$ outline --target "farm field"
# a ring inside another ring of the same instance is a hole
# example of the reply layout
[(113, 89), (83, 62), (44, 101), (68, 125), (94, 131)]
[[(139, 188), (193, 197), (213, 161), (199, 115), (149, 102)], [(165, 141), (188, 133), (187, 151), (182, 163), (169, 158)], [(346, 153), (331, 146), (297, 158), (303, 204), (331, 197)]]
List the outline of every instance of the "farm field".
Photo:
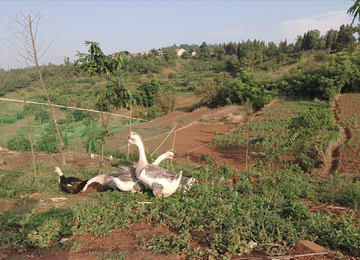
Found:
[[(246, 259), (252, 256), (256, 259), (287, 254), (316, 253), (294, 241), (307, 240), (323, 246), (322, 252), (333, 251), (337, 255), (348, 255), (358, 260), (360, 215), (357, 209), (360, 205), (359, 182), (351, 178), (341, 178), (348, 172), (356, 173), (356, 162), (349, 168), (344, 168), (357, 153), (356, 129), (360, 106), (356, 95), (339, 95), (336, 116), (341, 125), (352, 133), (350, 139), (345, 138), (337, 169), (321, 180), (316, 180), (296, 166), (291, 144), (286, 147), (282, 145), (290, 135), (286, 127), (288, 118), (318, 104), (311, 102), (274, 102), (262, 110), (246, 117), (237, 116), (242, 107), (231, 106), (215, 110), (200, 109), (185, 114), (178, 111), (156, 120), (152, 123), (171, 125), (185, 123), (176, 131), (175, 148), (183, 157), (172, 164), (167, 162), (162, 165), (176, 172), (183, 169), (185, 177), (193, 176), (199, 180), (188, 193), (176, 193), (170, 197), (156, 200), (147, 189), (140, 194), (114, 192), (94, 186), (85, 194), (69, 195), (59, 190), (56, 173), (51, 172), (60, 160), (60, 155), (37, 155), (41, 160), (38, 176), (33, 176), (30, 161), (23, 160), (26, 153), (1, 153), (10, 163), (0, 167), (1, 182), (0, 223), (3, 227), (0, 234), (7, 237), (1, 240), (0, 257), (7, 259), (99, 259)], [(96, 175), (98, 161), (89, 159), (87, 155), (78, 156), (69, 153), (69, 165), (62, 167), (65, 175), (79, 177), (83, 179)], [(329, 255), (319, 254), (298, 259), (334, 259)], [(253, 249), (249, 247), (250, 242), (256, 242), (258, 246)], [(107, 162), (104, 170), (112, 171), (112, 167)], [(235, 183), (232, 177), (235, 171), (239, 180)], [(258, 186), (254, 186), (249, 177), (253, 177)], [(67, 242), (59, 243), (62, 238), (70, 238)], [(347, 105), (351, 100), (351, 109), (347, 110)], [(249, 140), (259, 140), (248, 145)]]
[(342, 175), (347, 176), (360, 177), (360, 163), (359, 159), (360, 153), (360, 127), (359, 129), (360, 121), (360, 94), (358, 93), (356, 94), (344, 94), (340, 96), (337, 102), (340, 113), (338, 113), (338, 120), (340, 124), (344, 129), (346, 142), (343, 143), (339, 148), (338, 161), (338, 165), (336, 170)]

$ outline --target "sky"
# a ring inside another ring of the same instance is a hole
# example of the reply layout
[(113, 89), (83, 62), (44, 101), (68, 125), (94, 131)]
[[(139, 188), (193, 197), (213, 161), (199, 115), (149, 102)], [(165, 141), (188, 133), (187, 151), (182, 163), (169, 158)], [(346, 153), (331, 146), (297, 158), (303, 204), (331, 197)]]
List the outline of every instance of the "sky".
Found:
[(6, 70), (26, 67), (24, 59), (13, 53), (14, 47), (9, 46), (7, 41), (11, 39), (11, 32), (8, 28), (19, 13), (32, 17), (39, 13), (43, 14), (38, 26), (37, 39), (38, 44), (43, 43), (43, 50), (50, 46), (45, 56), (40, 60), (40, 64), (62, 64), (66, 56), (72, 62), (77, 59), (77, 52), (85, 53), (88, 51), (84, 41), (94, 41), (100, 43), (101, 50), (106, 54), (110, 54), (120, 51), (138, 52), (170, 46), (184, 44), (195, 44), (200, 45), (204, 42), (211, 44), (218, 44), (251, 40), (260, 40), (266, 43), (271, 42), (278, 44), (286, 39), (288, 43), (294, 43), (298, 35), (303, 36), (306, 31), (318, 29), (323, 36), (331, 29), (339, 30), (341, 24), (350, 24), (353, 18), (346, 13), (354, 2), (350, 0), (325, 0), (319, 1), (311, 0), (307, 1), (303, 0), (292, 1), (288, 0), (276, 1), (269, 0), (195, 1), (153, 1), (149, 0), (141, 1), (94, 1), (66, 1), (62, 0), (52, 1), (8, 1), (0, 0), (0, 67)]

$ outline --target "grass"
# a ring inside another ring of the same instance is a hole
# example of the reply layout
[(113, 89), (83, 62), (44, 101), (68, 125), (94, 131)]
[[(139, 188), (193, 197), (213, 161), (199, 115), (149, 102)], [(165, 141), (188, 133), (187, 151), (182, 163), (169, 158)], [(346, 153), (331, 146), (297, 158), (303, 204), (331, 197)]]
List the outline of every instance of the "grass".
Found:
[[(145, 238), (139, 234), (137, 238), (138, 246), (148, 248), (155, 253), (160, 253), (168, 257), (185, 254), (192, 259), (229, 259), (237, 254), (249, 253), (253, 250), (265, 252), (269, 255), (282, 255), (298, 240), (305, 239), (335, 250), (346, 250), (356, 256), (360, 251), (360, 224), (358, 207), (360, 207), (360, 182), (354, 182), (349, 178), (343, 178), (337, 173), (328, 181), (314, 179), (296, 164), (282, 162), (282, 168), (274, 170), (269, 165), (269, 154), (273, 154), (274, 142), (270, 137), (262, 142), (270, 142), (266, 150), (257, 150), (259, 166), (241, 171), (220, 162), (209, 166), (200, 166), (163, 163), (164, 168), (177, 172), (182, 170), (184, 176), (204, 180), (195, 183), (187, 193), (177, 192), (167, 198), (155, 199), (150, 189), (144, 189), (140, 194), (122, 193), (110, 190), (90, 194), (85, 197), (81, 195), (69, 195), (60, 190), (57, 181), (57, 176), (53, 171), (54, 166), (42, 163), (37, 165), (40, 176), (34, 177), (30, 167), (20, 171), (0, 170), (0, 199), (7, 201), (16, 201), (19, 206), (3, 212), (0, 216), (0, 245), (22, 251), (29, 247), (42, 248), (50, 246), (59, 246), (60, 237), (90, 233), (96, 236), (110, 236), (114, 230), (129, 230), (132, 224), (146, 222), (159, 227), (170, 227), (171, 233)], [(279, 119), (268, 118), (249, 122), (244, 127), (260, 132), (253, 138), (268, 132), (276, 126), (274, 141), (278, 142), (278, 133), (284, 134), (285, 114), (295, 114), (305, 108), (307, 103), (294, 103), (282, 110), (275, 110), (265, 116), (282, 111)], [(336, 216), (330, 212), (310, 212), (304, 200), (320, 203), (335, 203), (353, 210), (353, 214)], [(84, 179), (97, 175), (97, 167), (76, 167), (67, 165), (61, 170), (69, 176), (77, 176)], [(97, 259), (125, 259), (128, 253), (111, 251), (105, 252), (93, 252)], [(82, 245), (76, 240), (62, 247), (66, 250), (75, 251), (80, 249)], [(61, 204), (50, 202), (50, 197), (66, 197), (68, 202)], [(235, 186), (229, 185), (226, 180), (232, 178), (235, 171), (239, 179)], [(253, 177), (259, 186), (254, 188), (249, 180), (249, 176)], [(258, 243), (254, 249), (249, 246), (252, 241)], [(278, 244), (280, 247), (268, 247), (267, 244)], [(112, 171), (112, 168), (104, 168), (103, 172)], [(44, 211), (44, 201), (49, 204)], [(137, 202), (150, 202), (153, 204), (142, 204)], [(189, 246), (194, 242), (197, 246)]]
[[(190, 191), (184, 194), (178, 192), (167, 198), (155, 199), (150, 190), (144, 189), (141, 194), (124, 193), (109, 191), (89, 194), (84, 201), (80, 195), (69, 195), (59, 190), (55, 175), (49, 171), (53, 166), (42, 164), (39, 172), (50, 172), (42, 177), (34, 178), (31, 172), (1, 171), (1, 198), (6, 199), (17, 199), (25, 203), (27, 199), (20, 197), (26, 194), (41, 194), (32, 200), (38, 201), (28, 204), (30, 209), (21, 212), (12, 210), (5, 211), (0, 216), (0, 238), (1, 244), (21, 251), (30, 246), (41, 248), (58, 244), (59, 237), (89, 233), (99, 236), (109, 236), (113, 230), (128, 230), (131, 224), (147, 221), (159, 226), (170, 226), (175, 233), (158, 236), (147, 239), (138, 237), (138, 245), (151, 246), (152, 251), (168, 255), (185, 253), (193, 258), (202, 258), (212, 256), (216, 258), (225, 258), (247, 251), (249, 241), (256, 241), (259, 246), (254, 250), (264, 250), (267, 243), (276, 243), (282, 245), (283, 252), (297, 240), (302, 239), (313, 241), (317, 239), (319, 244), (341, 250), (345, 249), (354, 253), (358, 252), (360, 224), (353, 216), (341, 216), (335, 221), (331, 214), (313, 213), (307, 212), (307, 206), (301, 202), (300, 198), (325, 202), (336, 202), (343, 206), (360, 207), (360, 184), (335, 176), (331, 182), (312, 181), (310, 176), (305, 174), (295, 165), (290, 165), (284, 170), (271, 173), (264, 171), (256, 171), (259, 187), (254, 189), (249, 181), (248, 175), (254, 175), (255, 171), (236, 171), (240, 180), (236, 186), (230, 186), (224, 180), (232, 177), (233, 168), (223, 165), (219, 168), (187, 166), (164, 164), (166, 168), (176, 171), (182, 169), (185, 176), (193, 176), (198, 179), (207, 179), (205, 183), (195, 183)], [(60, 197), (69, 198), (63, 207), (51, 207), (44, 211), (38, 211), (37, 204), (48, 196)], [(80, 177), (84, 179), (94, 174), (94, 169), (86, 167), (80, 171)], [(189, 246), (189, 241), (195, 241), (205, 246), (194, 248)], [(80, 169), (73, 169), (65, 168), (72, 175)], [(274, 255), (280, 252), (269, 250), (267, 254)], [(153, 204), (138, 204), (139, 201), (153, 202)]]

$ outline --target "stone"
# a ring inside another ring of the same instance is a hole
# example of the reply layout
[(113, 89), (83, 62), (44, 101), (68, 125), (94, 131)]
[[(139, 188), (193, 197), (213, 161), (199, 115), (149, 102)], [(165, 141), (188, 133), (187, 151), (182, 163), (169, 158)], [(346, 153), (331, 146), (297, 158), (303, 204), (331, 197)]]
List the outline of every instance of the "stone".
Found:
[(298, 241), (297, 241), (294, 247), (295, 248), (302, 248), (303, 250), (308, 252), (311, 253), (327, 252), (330, 251), (325, 248), (312, 242), (305, 240), (300, 240)]

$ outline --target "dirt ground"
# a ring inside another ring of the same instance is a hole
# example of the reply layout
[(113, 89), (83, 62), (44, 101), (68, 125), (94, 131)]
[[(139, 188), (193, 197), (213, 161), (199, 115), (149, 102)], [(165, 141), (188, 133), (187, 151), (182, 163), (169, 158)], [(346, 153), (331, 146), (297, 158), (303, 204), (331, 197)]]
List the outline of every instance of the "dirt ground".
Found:
[[(191, 113), (181, 111), (177, 111), (163, 117), (152, 122), (154, 124), (165, 124), (174, 123), (179, 117), (186, 118), (179, 125), (176, 133), (175, 148), (182, 156), (179, 162), (197, 164), (203, 164), (202, 155), (206, 154), (217, 161), (226, 163), (238, 169), (245, 169), (244, 152), (241, 151), (234, 153), (234, 150), (213, 148), (207, 144), (215, 138), (215, 131), (220, 135), (229, 132), (229, 127), (222, 119), (225, 115), (232, 120), (231, 127), (235, 127), (239, 124), (245, 123), (245, 118), (238, 115), (240, 107), (234, 106), (227, 107), (215, 110), (205, 109), (198, 109)], [(136, 246), (136, 236), (142, 233), (143, 237), (147, 238), (153, 235), (158, 235), (173, 232), (169, 229), (156, 227), (151, 223), (142, 223), (132, 225), (131, 229), (122, 232), (114, 231), (111, 236), (101, 237), (96, 237), (92, 234), (88, 234), (80, 236), (71, 236), (70, 238), (76, 240), (80, 245), (80, 249), (75, 251), (63, 250), (60, 245), (53, 247), (49, 250), (29, 249), (21, 254), (9, 249), (0, 248), (0, 259), (48, 259), (59, 260), (68, 259), (72, 260), (79, 259), (97, 259), (95, 254), (89, 254), (89, 252), (95, 251), (104, 253), (103, 257), (110, 256), (112, 252), (128, 251), (123, 259), (186, 259), (186, 255), (178, 256), (167, 258), (161, 255), (152, 253), (149, 249)], [(30, 152), (15, 152), (2, 149), (0, 152), (0, 169), (22, 169), (30, 165), (32, 161)], [(91, 159), (87, 154), (80, 154), (69, 151), (66, 155), (66, 160), (68, 164), (72, 164), (80, 166), (94, 166), (99, 164), (98, 159)], [(36, 153), (36, 160), (56, 165), (61, 165), (62, 159), (60, 154)], [(305, 201), (309, 206), (312, 211), (329, 211), (336, 212), (340, 215), (343, 214), (344, 209), (335, 205), (315, 205), (310, 202)], [(314, 251), (302, 245), (297, 246), (289, 254), (295, 254), (314, 253)], [(332, 255), (326, 254), (298, 257), (295, 259), (333, 259)], [(252, 259), (271, 259), (262, 254), (252, 255), (235, 256), (231, 259), (251, 259), (249, 257), (253, 257)], [(188, 96), (179, 101), (182, 105), (186, 106), (198, 101), (194, 96)], [(195, 247), (198, 245), (194, 244), (190, 245)], [(330, 250), (322, 248), (326, 252)]]

